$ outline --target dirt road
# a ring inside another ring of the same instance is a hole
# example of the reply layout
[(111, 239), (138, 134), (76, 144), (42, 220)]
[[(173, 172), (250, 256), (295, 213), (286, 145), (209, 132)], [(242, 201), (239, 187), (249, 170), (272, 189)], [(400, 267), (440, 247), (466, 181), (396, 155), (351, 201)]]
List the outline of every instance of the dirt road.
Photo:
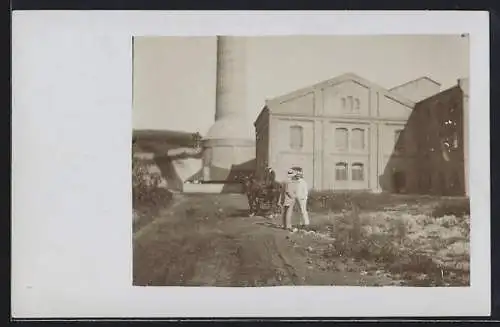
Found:
[(246, 199), (241, 195), (177, 195), (173, 205), (160, 213), (156, 219), (134, 233), (134, 285), (175, 286), (266, 286), (289, 285), (389, 285), (394, 283), (386, 274), (380, 272), (367, 274), (360, 265), (346, 258), (327, 256), (330, 240), (314, 235), (300, 232), (291, 233), (278, 228), (279, 218), (248, 217)]

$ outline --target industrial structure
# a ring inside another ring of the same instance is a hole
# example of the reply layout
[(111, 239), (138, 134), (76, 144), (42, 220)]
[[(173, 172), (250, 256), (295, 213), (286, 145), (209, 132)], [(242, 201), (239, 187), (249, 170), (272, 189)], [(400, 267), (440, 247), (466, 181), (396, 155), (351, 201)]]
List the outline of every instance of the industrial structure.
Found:
[(250, 121), (247, 117), (245, 106), (246, 83), (245, 38), (229, 36), (217, 36), (217, 65), (215, 122), (209, 130), (203, 141), (203, 182), (221, 182), (233, 179), (239, 174), (254, 170), (255, 146), (255, 138)]
[(190, 192), (222, 192), (241, 175), (256, 172), (262, 178), (266, 167), (273, 167), (278, 180), (283, 180), (289, 167), (300, 166), (310, 187), (317, 190), (360, 190), (449, 195), (468, 195), (468, 79), (459, 80), (456, 86), (443, 91), (440, 84), (426, 76), (389, 89), (380, 86), (357, 75), (349, 73), (268, 100), (252, 126), (245, 109), (247, 88), (245, 37), (219, 36), (217, 40), (217, 65), (215, 87), (216, 96), (215, 121), (198, 146), (191, 146), (194, 137), (191, 133), (163, 132), (134, 133), (138, 138), (139, 148), (148, 153), (168, 182), (168, 187)]
[(207, 192), (211, 193), (232, 192), (240, 189), (235, 185), (227, 185), (236, 180), (238, 176), (255, 171), (255, 139), (253, 127), (247, 116), (247, 111), (245, 107), (246, 85), (247, 80), (245, 38), (229, 36), (217, 36), (217, 62), (215, 88), (216, 96), (215, 121), (201, 141), (200, 147), (196, 146), (193, 138), (195, 134), (169, 131), (134, 131), (137, 142), (135, 157), (141, 156), (150, 158), (152, 170), (161, 172), (169, 187), (187, 192)]
[(428, 194), (454, 195), (467, 194), (468, 161), (468, 80), (460, 80), (457, 86), (441, 92), (440, 84), (426, 77), (420, 78), (389, 90), (379, 86), (354, 74), (345, 74), (267, 101), (263, 109), (254, 124), (256, 132), (256, 172), (261, 177), (267, 166), (273, 167), (278, 179), (284, 180), (288, 166), (302, 166), (308, 185), (317, 190), (369, 190), (375, 192), (421, 193)]

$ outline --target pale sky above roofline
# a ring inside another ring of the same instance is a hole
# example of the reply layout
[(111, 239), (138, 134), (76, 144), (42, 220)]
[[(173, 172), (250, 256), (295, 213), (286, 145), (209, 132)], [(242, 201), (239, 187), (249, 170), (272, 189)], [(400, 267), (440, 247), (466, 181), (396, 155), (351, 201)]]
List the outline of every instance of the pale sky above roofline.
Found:
[[(266, 99), (274, 98), (346, 73), (352, 73), (385, 88), (390, 89), (424, 76), (440, 84), (443, 91), (457, 84), (457, 79), (469, 76), (469, 39), (455, 35), (417, 35), (412, 36), (305, 36), (249, 37), (247, 41), (246, 66), (247, 84), (246, 99), (242, 99), (241, 105), (247, 114), (249, 129), (265, 104)], [(141, 37), (135, 39), (134, 60), (134, 88), (133, 129), (161, 129), (205, 133), (214, 121), (215, 103), (216, 47), (215, 37)]]

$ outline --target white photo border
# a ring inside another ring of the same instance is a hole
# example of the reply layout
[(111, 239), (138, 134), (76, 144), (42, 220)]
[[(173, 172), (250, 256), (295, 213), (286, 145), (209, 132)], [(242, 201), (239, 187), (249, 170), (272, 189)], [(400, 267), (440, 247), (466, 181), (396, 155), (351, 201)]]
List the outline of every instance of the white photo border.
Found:
[[(489, 18), (488, 12), (405, 11), (314, 12), (178, 12), (146, 11), (16, 11), (12, 18), (13, 79), (12, 148), (12, 314), (14, 318), (129, 317), (372, 317), (444, 316), (483, 316), (490, 314), (490, 238), (489, 107)], [(291, 35), (460, 34), (470, 34), (470, 158), (481, 158), (470, 162), (471, 226), (471, 286), (455, 288), (366, 287), (319, 287), (232, 288), (132, 287), (131, 137), (132, 129), (132, 36), (205, 35), (227, 34), (236, 35)]]

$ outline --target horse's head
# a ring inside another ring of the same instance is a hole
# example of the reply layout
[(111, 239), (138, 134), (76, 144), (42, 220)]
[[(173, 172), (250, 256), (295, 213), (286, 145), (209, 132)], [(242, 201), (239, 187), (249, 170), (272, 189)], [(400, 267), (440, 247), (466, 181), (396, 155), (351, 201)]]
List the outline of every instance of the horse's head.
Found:
[(248, 190), (254, 188), (256, 183), (256, 179), (254, 175), (252, 174), (248, 175), (246, 175), (242, 178), (242, 182), (246, 190)]

